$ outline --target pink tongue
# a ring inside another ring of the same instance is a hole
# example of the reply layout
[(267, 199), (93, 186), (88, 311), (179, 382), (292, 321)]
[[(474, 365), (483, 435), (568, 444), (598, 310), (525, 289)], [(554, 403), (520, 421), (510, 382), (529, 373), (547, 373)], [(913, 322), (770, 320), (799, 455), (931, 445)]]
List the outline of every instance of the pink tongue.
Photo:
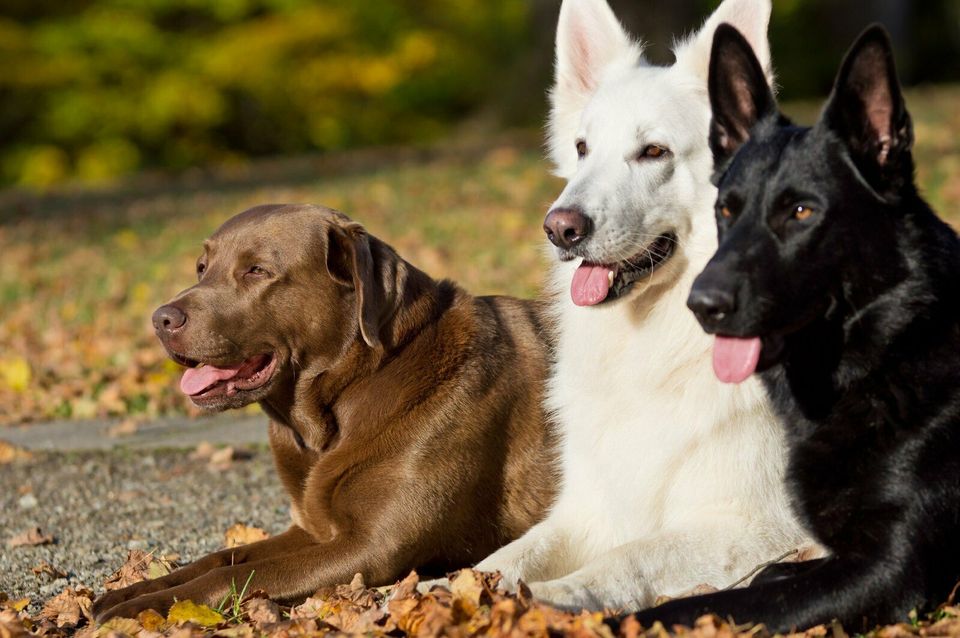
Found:
[(713, 365), (715, 373), (719, 380), (725, 383), (741, 383), (754, 373), (758, 363), (762, 345), (759, 337), (745, 339), (716, 336), (713, 354)]
[(600, 303), (607, 297), (610, 286), (610, 273), (615, 272), (607, 266), (588, 264), (584, 263), (578, 267), (573, 277), (571, 288), (571, 295), (574, 303), (578, 306), (591, 306)]
[(220, 381), (230, 379), (236, 376), (243, 364), (241, 363), (234, 367), (224, 368), (218, 368), (210, 365), (206, 365), (202, 367), (186, 369), (181, 379), (180, 386), (182, 392), (188, 395), (196, 395)]

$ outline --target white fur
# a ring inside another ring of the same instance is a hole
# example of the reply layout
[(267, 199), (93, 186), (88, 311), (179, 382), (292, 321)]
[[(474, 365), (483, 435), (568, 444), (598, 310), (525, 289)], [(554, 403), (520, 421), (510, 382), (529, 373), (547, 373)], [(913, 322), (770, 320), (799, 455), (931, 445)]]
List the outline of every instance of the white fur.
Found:
[[(558, 360), (549, 383), (548, 402), (562, 433), (561, 464), (564, 478), (560, 494), (545, 521), (477, 565), (480, 570), (501, 570), (508, 584), (524, 579), (538, 598), (566, 607), (635, 609), (648, 606), (660, 595), (677, 596), (704, 584), (726, 587), (759, 565), (808, 542), (790, 510), (783, 480), (785, 452), (782, 434), (756, 378), (737, 386), (721, 385), (711, 370), (712, 339), (703, 333), (684, 303), (692, 282), (716, 248), (708, 132), (710, 114), (705, 82), (714, 28), (727, 20), (744, 32), (769, 70), (766, 33), (770, 0), (725, 0), (701, 30), (677, 46), (674, 66), (657, 68), (643, 62), (641, 47), (626, 35), (604, 0), (564, 0), (558, 25), (556, 74), (548, 145), (558, 173), (569, 181), (554, 206), (578, 207), (594, 220), (595, 230), (585, 247), (589, 260), (607, 264), (634, 256), (658, 234), (673, 231), (679, 239), (674, 257), (622, 299), (585, 309), (573, 305), (568, 288), (579, 260), (555, 263), (551, 276), (559, 334)], [(666, 159), (637, 161), (637, 152), (654, 143), (671, 149)], [(576, 141), (587, 142), (588, 156), (578, 161)]]

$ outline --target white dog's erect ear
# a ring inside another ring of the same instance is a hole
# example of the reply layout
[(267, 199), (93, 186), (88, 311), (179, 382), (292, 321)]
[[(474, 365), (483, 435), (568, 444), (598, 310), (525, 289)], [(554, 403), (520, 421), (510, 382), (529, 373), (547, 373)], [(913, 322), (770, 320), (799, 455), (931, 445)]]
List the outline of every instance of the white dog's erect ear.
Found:
[(572, 94), (564, 97), (577, 97), (588, 96), (595, 90), (602, 72), (610, 63), (631, 49), (632, 42), (605, 0), (564, 0), (561, 6), (556, 38), (556, 63), (555, 92)]
[(579, 124), (580, 114), (599, 84), (604, 73), (612, 63), (633, 53), (638, 60), (641, 50), (624, 29), (605, 0), (562, 0), (556, 36), (555, 82), (551, 91), (550, 136), (551, 155), (561, 174), (567, 172), (565, 165), (576, 161), (574, 134)]
[(709, 63), (714, 34), (718, 26), (723, 23), (730, 23), (743, 35), (752, 48), (766, 75), (768, 82), (772, 82), (773, 76), (770, 50), (767, 32), (772, 8), (771, 0), (723, 0), (699, 31), (677, 45), (674, 49), (678, 65), (686, 66), (694, 73), (706, 81), (709, 70)]

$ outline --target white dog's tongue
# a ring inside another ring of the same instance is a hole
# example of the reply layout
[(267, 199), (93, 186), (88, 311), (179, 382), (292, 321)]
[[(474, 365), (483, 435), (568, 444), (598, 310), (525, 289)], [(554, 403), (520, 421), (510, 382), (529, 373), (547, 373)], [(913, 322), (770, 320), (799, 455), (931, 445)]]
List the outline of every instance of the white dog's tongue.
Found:
[(716, 336), (713, 354), (713, 365), (715, 373), (719, 380), (725, 383), (741, 383), (753, 374), (757, 367), (762, 346), (760, 337), (746, 339)]
[(233, 367), (219, 368), (210, 365), (194, 368), (187, 369), (182, 376), (180, 384), (181, 391), (188, 395), (195, 395), (203, 391), (221, 381), (230, 379), (236, 376), (244, 363), (240, 363)]
[(579, 306), (590, 306), (598, 304), (607, 297), (611, 284), (611, 275), (615, 275), (615, 271), (611, 267), (584, 263), (578, 267), (574, 274), (571, 286), (571, 295), (574, 303)]

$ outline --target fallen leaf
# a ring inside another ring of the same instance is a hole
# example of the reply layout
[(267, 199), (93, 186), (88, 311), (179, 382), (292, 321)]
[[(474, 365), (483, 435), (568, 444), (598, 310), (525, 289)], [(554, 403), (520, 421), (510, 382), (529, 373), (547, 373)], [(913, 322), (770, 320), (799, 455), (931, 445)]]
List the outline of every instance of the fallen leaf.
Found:
[(76, 628), (83, 620), (92, 621), (91, 610), (93, 596), (92, 592), (81, 586), (76, 588), (69, 587), (45, 604), (40, 613), (40, 617), (53, 621), (58, 628)]
[(10, 464), (16, 461), (30, 460), (33, 456), (32, 453), (16, 446), (4, 440), (0, 439), (0, 465)]
[(102, 635), (106, 634), (107, 636), (111, 633), (117, 633), (123, 636), (135, 636), (145, 628), (135, 619), (119, 617), (114, 617), (101, 625), (98, 629), (97, 635)]
[(228, 446), (215, 451), (209, 458), (209, 463), (212, 468), (222, 470), (229, 468), (237, 457), (235, 449), (231, 446)]
[(279, 622), (281, 618), (281, 612), (279, 606), (271, 600), (260, 598), (253, 598), (243, 603), (243, 610), (249, 620), (258, 628)]
[(246, 525), (242, 523), (237, 523), (226, 530), (224, 537), (224, 547), (231, 548), (263, 540), (269, 538), (269, 534), (260, 528)]
[(129, 436), (136, 433), (139, 428), (139, 423), (138, 419), (128, 418), (121, 421), (107, 430), (107, 435), (114, 438), (119, 437)]
[(152, 553), (136, 550), (130, 550), (124, 564), (105, 581), (104, 588), (109, 591), (123, 588), (145, 580), (150, 580), (170, 573), (174, 567), (167, 559), (155, 557)]
[(29, 387), (32, 375), (30, 366), (26, 359), (22, 357), (14, 357), (8, 359), (0, 360), (0, 381), (10, 389), (16, 392), (24, 392)]
[(56, 568), (43, 559), (42, 561), (30, 570), (38, 577), (45, 575), (53, 579), (66, 577), (67, 574)]
[(198, 604), (188, 600), (176, 602), (170, 609), (167, 616), (167, 622), (173, 624), (180, 624), (188, 622), (206, 627), (213, 627), (225, 621), (221, 614), (207, 606)]
[(461, 569), (450, 581), (450, 589), (453, 599), (454, 609), (467, 619), (475, 614), (480, 605), (480, 598), (483, 592), (483, 587), (480, 580), (472, 569)]
[(208, 460), (216, 452), (216, 448), (210, 443), (206, 441), (202, 441), (197, 446), (193, 452), (191, 453), (189, 458), (193, 460)]
[(34, 527), (20, 534), (16, 535), (9, 539), (7, 543), (9, 547), (14, 548), (24, 546), (32, 546), (52, 544), (55, 538), (51, 535), (44, 535), (40, 527)]
[(156, 611), (148, 608), (147, 610), (140, 612), (137, 617), (137, 621), (146, 631), (157, 632), (166, 625), (166, 619)]

